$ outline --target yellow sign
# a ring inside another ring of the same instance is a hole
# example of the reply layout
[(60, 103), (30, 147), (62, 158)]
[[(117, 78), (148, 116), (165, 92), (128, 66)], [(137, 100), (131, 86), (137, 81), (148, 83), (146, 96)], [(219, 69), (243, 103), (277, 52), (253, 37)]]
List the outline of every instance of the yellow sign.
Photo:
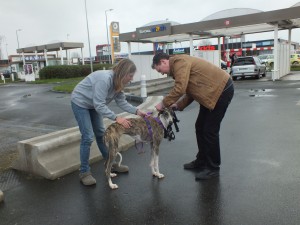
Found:
[(111, 22), (110, 27), (110, 35), (111, 45), (111, 49), (112, 63), (114, 63), (115, 59), (114, 53), (116, 52), (120, 52), (121, 50), (119, 39), (119, 23), (117, 22)]

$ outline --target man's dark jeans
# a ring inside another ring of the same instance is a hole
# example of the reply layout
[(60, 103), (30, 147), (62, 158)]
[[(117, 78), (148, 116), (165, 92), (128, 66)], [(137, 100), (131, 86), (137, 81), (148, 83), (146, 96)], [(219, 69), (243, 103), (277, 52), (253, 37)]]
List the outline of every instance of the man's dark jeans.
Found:
[(195, 124), (197, 141), (198, 146), (197, 163), (206, 165), (207, 167), (212, 168), (218, 169), (221, 163), (219, 136), (220, 127), (222, 120), (231, 101), (233, 97), (234, 93), (234, 87), (231, 79), (230, 78), (223, 91), (214, 109), (210, 110), (205, 107), (201, 105), (200, 106), (199, 114)]

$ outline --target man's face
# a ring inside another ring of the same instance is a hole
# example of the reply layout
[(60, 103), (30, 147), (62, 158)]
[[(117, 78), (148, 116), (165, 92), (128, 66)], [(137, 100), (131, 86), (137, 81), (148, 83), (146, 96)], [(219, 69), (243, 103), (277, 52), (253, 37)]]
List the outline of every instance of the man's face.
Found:
[(170, 70), (169, 64), (169, 60), (166, 59), (162, 59), (158, 65), (155, 65), (155, 67), (156, 71), (162, 74), (163, 75), (165, 74), (169, 74)]

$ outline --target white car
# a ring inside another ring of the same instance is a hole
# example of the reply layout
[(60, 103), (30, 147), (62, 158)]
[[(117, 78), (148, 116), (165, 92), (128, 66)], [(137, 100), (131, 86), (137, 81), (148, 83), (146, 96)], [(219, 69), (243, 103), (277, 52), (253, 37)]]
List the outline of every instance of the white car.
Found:
[(261, 62), (257, 57), (249, 56), (245, 57), (239, 57), (235, 60), (233, 65), (232, 68), (231, 73), (233, 80), (236, 80), (238, 76), (239, 77), (244, 78), (247, 76), (253, 76), (258, 79), (261, 77), (259, 76), (266, 76), (266, 66), (263, 64)]

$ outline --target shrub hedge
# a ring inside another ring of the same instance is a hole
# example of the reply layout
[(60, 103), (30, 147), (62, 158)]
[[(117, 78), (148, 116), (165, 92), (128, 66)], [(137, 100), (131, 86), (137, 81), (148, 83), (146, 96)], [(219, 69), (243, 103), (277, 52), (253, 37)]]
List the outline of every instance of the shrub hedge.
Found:
[[(63, 78), (61, 79), (70, 78), (81, 77), (89, 75), (91, 70), (89, 64), (85, 65), (69, 65), (49, 66), (45, 67), (39, 71), (39, 75), (40, 79)], [(110, 64), (93, 64), (93, 71), (101, 70), (106, 69), (110, 69), (112, 65)]]
[(300, 71), (300, 65), (292, 65), (291, 67), (291, 71)]

